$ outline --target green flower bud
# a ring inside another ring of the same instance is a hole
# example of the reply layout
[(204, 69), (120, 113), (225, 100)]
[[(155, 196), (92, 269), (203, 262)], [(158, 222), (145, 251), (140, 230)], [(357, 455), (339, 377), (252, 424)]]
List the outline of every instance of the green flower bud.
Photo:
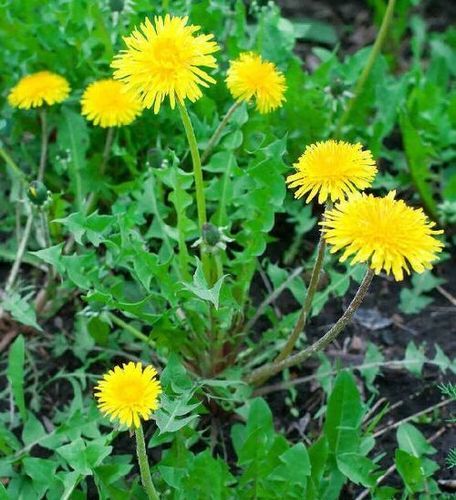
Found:
[(110, 0), (110, 7), (112, 12), (122, 12), (124, 8), (124, 0)]
[(217, 245), (221, 239), (221, 235), (219, 229), (211, 223), (205, 223), (202, 228), (202, 237), (204, 242), (209, 246), (213, 247)]
[(28, 197), (33, 204), (39, 207), (43, 206), (47, 202), (48, 198), (48, 191), (46, 187), (42, 182), (38, 181), (32, 181), (27, 189), (27, 193)]

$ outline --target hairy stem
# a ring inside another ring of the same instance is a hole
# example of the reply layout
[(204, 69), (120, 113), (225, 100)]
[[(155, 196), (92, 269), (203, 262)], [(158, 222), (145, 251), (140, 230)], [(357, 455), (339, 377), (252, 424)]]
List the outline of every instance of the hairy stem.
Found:
[(213, 149), (217, 144), (219, 140), (224, 129), (232, 116), (239, 107), (242, 101), (236, 101), (230, 108), (218, 126), (210, 139), (206, 148), (201, 157), (202, 164), (204, 164), (210, 155)]
[(41, 133), (41, 151), (39, 167), (38, 175), (37, 180), (43, 182), (46, 163), (47, 156), (48, 142), (48, 133), (47, 120), (46, 109), (43, 107), (40, 111)]
[(137, 455), (141, 476), (142, 483), (149, 499), (150, 500), (159, 500), (159, 496), (154, 486), (151, 475), (150, 470), (146, 449), (143, 430), (141, 424), (135, 429), (136, 443), (136, 447)]
[(328, 332), (312, 345), (301, 351), (279, 362), (272, 362), (253, 371), (246, 379), (246, 383), (254, 384), (264, 381), (283, 370), (301, 363), (318, 352), (323, 350), (336, 339), (350, 321), (354, 314), (361, 304), (367, 293), (374, 274), (373, 270), (369, 267), (354, 297), (346, 310), (341, 317)]
[(356, 83), (353, 92), (353, 96), (349, 102), (336, 127), (335, 136), (339, 137), (344, 125), (348, 120), (355, 105), (364, 88), (364, 86), (369, 76), (377, 58), (380, 53), (390, 25), (393, 18), (393, 14), (396, 0), (389, 0), (382, 23), (377, 35), (376, 39), (365, 66)]
[(324, 259), (326, 244), (323, 234), (321, 231), (318, 245), (317, 256), (312, 271), (309, 285), (303, 306), (294, 328), (290, 336), (275, 361), (277, 363), (282, 361), (289, 356), (292, 352), (299, 337), (303, 331), (312, 306), (313, 299), (317, 288)]

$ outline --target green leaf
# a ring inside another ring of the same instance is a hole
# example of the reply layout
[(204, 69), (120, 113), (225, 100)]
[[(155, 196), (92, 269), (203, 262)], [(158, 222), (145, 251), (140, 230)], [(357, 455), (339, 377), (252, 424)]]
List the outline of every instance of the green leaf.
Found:
[(271, 478), (287, 482), (291, 484), (298, 484), (304, 487), (307, 482), (306, 476), (309, 476), (311, 472), (311, 466), (308, 452), (305, 446), (301, 443), (297, 443), (279, 457), (283, 464), (274, 469)]
[(412, 288), (402, 288), (400, 295), (400, 302), (399, 306), (402, 311), (407, 314), (416, 314), (422, 310), (434, 300), (425, 294), (445, 282), (442, 278), (435, 277), (430, 271), (426, 271), (419, 274), (415, 273), (412, 277)]
[(64, 272), (64, 267), (61, 262), (62, 248), (63, 250), (64, 243), (61, 243), (47, 248), (32, 252), (28, 252), (33, 255), (34, 255), (45, 262), (52, 265), (57, 271), (60, 275)]
[(420, 376), (424, 364), (426, 360), (423, 347), (417, 348), (414, 342), (410, 341), (407, 346), (405, 353), (405, 358), (406, 363), (405, 365), (410, 372), (416, 376)]
[(74, 471), (82, 475), (91, 475), (91, 470), (87, 459), (86, 452), (86, 447), (84, 442), (82, 438), (77, 438), (70, 443), (56, 449), (56, 451), (70, 466)]
[(428, 443), (424, 435), (415, 427), (411, 424), (407, 423), (402, 423), (397, 430), (397, 439), (400, 449), (418, 458), (422, 456), (436, 453), (437, 450)]
[(407, 490), (407, 492), (412, 493), (422, 491), (424, 483), (424, 475), (422, 470), (420, 457), (418, 458), (398, 448), (395, 453), (395, 462), (397, 470), (403, 480)]
[(203, 300), (208, 301), (212, 303), (216, 309), (218, 309), (219, 303), (219, 297), (222, 284), (227, 275), (225, 275), (218, 279), (214, 286), (210, 288), (207, 282), (203, 272), (202, 265), (198, 258), (196, 258), (197, 262), (197, 266), (195, 272), (193, 276), (193, 283), (183, 283), (184, 287), (198, 297)]
[(326, 438), (323, 434), (309, 449), (309, 457), (311, 465), (311, 475), (309, 481), (307, 492), (307, 500), (317, 500), (321, 498), (320, 491), (320, 487), (328, 456), (328, 443)]
[(329, 397), (324, 431), (327, 438), (330, 449), (335, 453), (336, 457), (345, 453), (352, 453), (357, 451), (359, 444), (359, 434), (362, 417), (364, 412), (362, 407), (361, 400), (354, 378), (349, 372), (343, 371), (337, 377), (330, 397)]
[(172, 399), (165, 395), (162, 396), (160, 409), (155, 414), (155, 418), (160, 435), (167, 433), (172, 433), (177, 431), (196, 420), (198, 417), (198, 413), (191, 413), (200, 406), (199, 402), (188, 404), (192, 396), (192, 391), (186, 394), (182, 394), (178, 397)]
[(28, 301), (29, 295), (25, 297), (20, 296), (17, 292), (13, 292), (3, 297), (2, 306), (6, 311), (10, 312), (13, 317), (19, 322), (25, 325), (31, 326), (39, 331), (43, 330), (37, 322), (36, 314), (34, 309)]
[(7, 377), (11, 387), (15, 402), (19, 410), (21, 417), (24, 422), (27, 420), (27, 412), (25, 404), (24, 391), (24, 373), (25, 351), (25, 343), (23, 335), (19, 335), (10, 347), (8, 359)]
[(361, 483), (365, 486), (371, 486), (375, 484), (376, 477), (373, 473), (376, 467), (374, 463), (362, 454), (362, 450), (360, 436), (362, 419), (364, 410), (354, 377), (351, 373), (343, 371), (337, 377), (331, 394), (328, 401), (327, 414), (324, 429), (331, 450), (334, 454), (339, 470), (352, 481), (357, 484)]
[(431, 178), (431, 173), (429, 161), (430, 151), (428, 147), (424, 144), (422, 137), (412, 123), (408, 113), (401, 112), (399, 116), (399, 122), (402, 134), (405, 153), (409, 169), (415, 186), (419, 193), (423, 203), (430, 216), (438, 221), (437, 207), (434, 198), (430, 182)]
[(60, 223), (65, 226), (74, 237), (76, 242), (81, 245), (83, 243), (82, 238), (84, 234), (89, 242), (97, 248), (105, 239), (104, 233), (113, 225), (116, 219), (114, 216), (104, 215), (99, 215), (96, 211), (87, 216), (79, 212), (77, 212), (69, 215), (68, 217), (54, 220), (55, 223)]
[(0, 500), (10, 500), (10, 498), (7, 493), (7, 492), (3, 484), (3, 483), (0, 482)]
[(33, 457), (25, 457), (22, 461), (22, 466), (23, 464), (25, 474), (29, 476), (32, 479), (34, 488), (37, 493), (37, 498), (42, 498), (43, 496), (50, 487), (56, 470), (58, 466), (57, 462), (52, 460)]
[(29, 412), (27, 420), (23, 428), (22, 433), (22, 440), (25, 445), (30, 445), (39, 441), (46, 435), (46, 431), (41, 423), (35, 416), (32, 412)]
[[(375, 379), (380, 371), (380, 366), (371, 366), (373, 367), (363, 368), (359, 370), (364, 378), (367, 388), (373, 393), (378, 393), (378, 389), (373, 385)], [(377, 346), (373, 343), (369, 341), (363, 364), (371, 364), (382, 363), (384, 359), (383, 355)]]
[(78, 113), (64, 106), (61, 111), (62, 120), (61, 120), (57, 138), (59, 146), (69, 153), (68, 169), (73, 192), (74, 192), (77, 204), (79, 210), (82, 211), (84, 202), (84, 195), (88, 186), (84, 188), (83, 178), (86, 165), (86, 154), (89, 144), (89, 138), (86, 120)]

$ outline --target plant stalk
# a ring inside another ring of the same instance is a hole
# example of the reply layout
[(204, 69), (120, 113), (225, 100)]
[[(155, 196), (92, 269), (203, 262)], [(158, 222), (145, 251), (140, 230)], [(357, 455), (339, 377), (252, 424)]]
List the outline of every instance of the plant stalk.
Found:
[[(201, 237), (204, 224), (207, 222), (206, 207), (202, 166), (197, 143), (190, 117), (184, 103), (178, 102), (178, 107), (188, 142), (192, 159), (194, 180), (195, 180), (195, 188), (199, 230)], [(208, 255), (204, 250), (204, 241), (201, 246), (201, 259), (204, 273), (208, 282), (211, 284), (210, 260)]]
[(312, 306), (313, 299), (317, 288), (324, 259), (326, 244), (323, 234), (321, 231), (318, 246), (317, 255), (311, 274), (309, 285), (303, 306), (294, 328), (290, 336), (275, 361), (277, 363), (281, 362), (289, 356), (292, 352), (299, 337), (303, 331)]
[(201, 157), (202, 164), (204, 164), (210, 155), (213, 149), (217, 144), (219, 140), (224, 129), (228, 123), (232, 116), (239, 107), (242, 101), (236, 101), (230, 108), (218, 126), (210, 139), (206, 148)]
[(153, 341), (136, 328), (131, 325), (109, 311), (108, 317), (113, 323), (122, 328), (130, 333), (135, 337), (142, 341), (148, 345), (152, 345)]
[(381, 52), (388, 30), (392, 21), (396, 0), (388, 0), (388, 2), (383, 20), (375, 41), (365, 66), (356, 83), (353, 92), (353, 96), (348, 103), (346, 108), (339, 121), (336, 128), (335, 135), (338, 139), (343, 127), (348, 120), (355, 105), (364, 88), (364, 86), (369, 76), (377, 58)]
[(33, 219), (33, 211), (31, 210), (28, 216), (26, 223), (18, 249), (16, 255), (14, 262), (6, 282), (5, 289), (5, 293), (8, 293), (14, 285), (26, 248), (31, 231)]
[(150, 472), (150, 468), (147, 456), (143, 430), (141, 424), (135, 429), (136, 443), (136, 447), (137, 455), (141, 476), (142, 483), (149, 499), (150, 500), (159, 500), (159, 496), (154, 486)]
[(46, 110), (44, 107), (40, 110), (41, 132), (41, 151), (39, 167), (38, 175), (37, 179), (39, 182), (43, 182), (46, 163), (47, 156), (48, 142), (48, 134), (47, 119)]
[(301, 363), (318, 352), (323, 350), (334, 341), (347, 325), (365, 298), (374, 275), (374, 271), (369, 267), (354, 297), (345, 312), (327, 333), (312, 345), (294, 355), (290, 356), (278, 363), (274, 361), (255, 370), (245, 379), (248, 384), (255, 384), (264, 381), (283, 370)]

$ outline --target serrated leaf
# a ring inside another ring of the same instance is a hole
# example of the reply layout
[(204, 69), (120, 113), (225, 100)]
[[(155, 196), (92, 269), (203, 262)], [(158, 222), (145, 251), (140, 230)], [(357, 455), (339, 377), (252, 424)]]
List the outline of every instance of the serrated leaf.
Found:
[(418, 349), (413, 341), (410, 341), (407, 346), (405, 353), (405, 358), (406, 363), (405, 365), (408, 370), (413, 374), (417, 376), (421, 375), (422, 368), (426, 360), (426, 357), (424, 353), (422, 348)]
[(212, 303), (216, 309), (218, 309), (220, 292), (223, 282), (227, 275), (223, 276), (217, 280), (213, 287), (209, 287), (203, 272), (201, 261), (197, 260), (197, 266), (193, 278), (193, 283), (183, 283), (183, 286), (188, 290), (201, 299)]
[(30, 294), (25, 297), (20, 296), (17, 292), (13, 292), (3, 297), (2, 307), (12, 315), (14, 319), (21, 323), (33, 327), (39, 331), (43, 330), (37, 322), (36, 313), (33, 307), (28, 301)]

